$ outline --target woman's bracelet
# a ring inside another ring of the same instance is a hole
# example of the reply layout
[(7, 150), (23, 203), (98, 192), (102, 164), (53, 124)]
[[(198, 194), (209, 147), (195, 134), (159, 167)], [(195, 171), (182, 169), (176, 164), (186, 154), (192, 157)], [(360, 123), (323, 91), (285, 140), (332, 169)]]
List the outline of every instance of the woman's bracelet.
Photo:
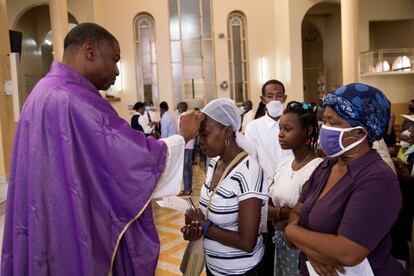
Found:
[(202, 227), (204, 237), (207, 237), (208, 228), (212, 225), (213, 225), (213, 222), (211, 220), (207, 219), (207, 222), (206, 220)]

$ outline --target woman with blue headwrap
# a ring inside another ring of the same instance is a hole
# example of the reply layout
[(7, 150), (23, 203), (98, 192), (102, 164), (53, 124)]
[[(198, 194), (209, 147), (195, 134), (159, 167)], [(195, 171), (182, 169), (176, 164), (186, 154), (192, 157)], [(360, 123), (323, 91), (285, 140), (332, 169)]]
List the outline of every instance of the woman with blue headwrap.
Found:
[(391, 244), (390, 230), (398, 215), (401, 205), (401, 197), (397, 177), (391, 169), (371, 147), (372, 143), (380, 139), (387, 128), (390, 114), (390, 103), (382, 92), (373, 87), (358, 83), (353, 83), (342, 87), (327, 95), (323, 101), (324, 110), (323, 117), (324, 124), (320, 131), (320, 147), (329, 158), (318, 167), (305, 185), (298, 203), (291, 213), (290, 223), (285, 230), (285, 237), (301, 251), (300, 266), (302, 275), (309, 275), (309, 269), (314, 270), (321, 275), (335, 275), (346, 267), (358, 265), (362, 262), (369, 265), (375, 275), (404, 275), (403, 267), (390, 255)]

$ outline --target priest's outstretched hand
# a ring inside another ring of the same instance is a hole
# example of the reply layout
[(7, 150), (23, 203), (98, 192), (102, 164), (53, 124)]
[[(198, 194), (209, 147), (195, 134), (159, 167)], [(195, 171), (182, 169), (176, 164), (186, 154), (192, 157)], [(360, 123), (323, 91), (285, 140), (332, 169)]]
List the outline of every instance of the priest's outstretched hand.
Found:
[(200, 126), (201, 123), (204, 119), (204, 114), (199, 111), (193, 110), (191, 110), (184, 113), (180, 116), (179, 129), (179, 134), (183, 136), (185, 140), (186, 143), (196, 136), (198, 133)]

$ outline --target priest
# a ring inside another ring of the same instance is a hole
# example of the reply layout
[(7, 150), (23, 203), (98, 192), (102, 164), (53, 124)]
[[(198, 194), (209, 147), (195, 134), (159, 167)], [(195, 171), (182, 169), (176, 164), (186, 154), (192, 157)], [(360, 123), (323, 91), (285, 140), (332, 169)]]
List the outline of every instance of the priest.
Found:
[(180, 134), (158, 141), (132, 129), (100, 94), (98, 90), (106, 90), (114, 83), (118, 73), (117, 63), (120, 59), (120, 48), (117, 39), (101, 26), (91, 23), (83, 23), (72, 29), (67, 35), (64, 42), (64, 54), (62, 62), (53, 62), (49, 73), (37, 83), (23, 107), (14, 142), (6, 210), (5, 225), (1, 263), (1, 275), (57, 275), (61, 276), (120, 275), (154, 275), (159, 253), (159, 240), (153, 220), (150, 202), (152, 198), (178, 194), (180, 188), (185, 144), (194, 137), (203, 118), (200, 113), (190, 112), (181, 116)]

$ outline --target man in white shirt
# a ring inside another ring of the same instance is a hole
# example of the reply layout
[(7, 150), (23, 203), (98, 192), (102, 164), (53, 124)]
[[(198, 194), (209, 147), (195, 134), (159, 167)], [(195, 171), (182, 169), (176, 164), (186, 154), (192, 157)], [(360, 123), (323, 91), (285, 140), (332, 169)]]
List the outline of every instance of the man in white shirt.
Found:
[[(254, 154), (263, 170), (269, 188), (271, 185), (273, 180), (273, 176), (279, 166), (283, 163), (284, 159), (292, 155), (291, 150), (283, 150), (280, 145), (278, 140), (279, 128), (279, 120), (283, 112), (283, 105), (287, 97), (285, 94), (285, 89), (283, 83), (277, 80), (268, 80), (262, 87), (262, 94), (260, 98), (262, 102), (266, 107), (266, 114), (261, 118), (251, 121), (246, 127), (245, 134), (248, 139), (255, 150)], [(266, 271), (273, 274), (274, 246), (271, 241), (272, 240), (267, 239), (265, 257)], [(274, 228), (270, 227), (268, 236), (272, 236), (274, 233)], [(267, 209), (265, 213), (267, 214)]]
[(283, 112), (283, 105), (287, 97), (285, 94), (284, 85), (280, 81), (274, 80), (268, 80), (263, 86), (261, 100), (266, 106), (266, 115), (250, 122), (246, 127), (245, 134), (251, 143), (256, 149), (256, 156), (264, 172), (269, 185), (270, 186), (274, 173), (286, 156), (291, 156), (292, 152), (289, 150), (282, 150), (278, 140), (279, 128), (279, 120)]
[(147, 104), (145, 107), (145, 111), (143, 116), (140, 116), (138, 121), (139, 123), (142, 127), (146, 136), (148, 136), (153, 135), (155, 130), (156, 124), (151, 124), (154, 122), (160, 121), (159, 120), (159, 119), (155, 112), (154, 113), (151, 109), (151, 106)]
[(171, 136), (177, 134), (177, 126), (176, 121), (172, 116), (168, 110), (169, 110), (169, 108), (168, 104), (164, 101), (160, 103), (160, 109), (161, 119), (160, 124), (161, 134), (161, 138), (166, 138)]

